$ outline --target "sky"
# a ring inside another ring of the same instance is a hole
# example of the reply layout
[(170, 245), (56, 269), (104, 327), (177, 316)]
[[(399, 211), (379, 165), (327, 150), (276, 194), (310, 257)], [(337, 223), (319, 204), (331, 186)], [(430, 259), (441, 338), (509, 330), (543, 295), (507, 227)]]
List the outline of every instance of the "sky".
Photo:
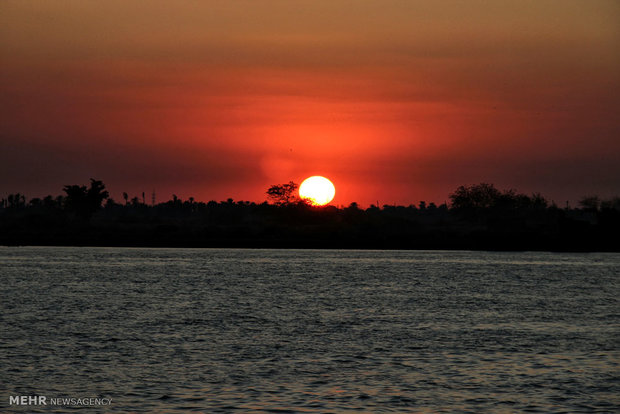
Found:
[(486, 182), (527, 193), (539, 192), (560, 205), (594, 193), (604, 198), (620, 194), (620, 2), (596, 0), (440, 1), (388, 0), (237, 0), (233, 1), (39, 0), (3, 0), (0, 4), (0, 197), (18, 191), (30, 198), (61, 194), (64, 184), (87, 184), (90, 177), (102, 180), (117, 201), (125, 191), (131, 196), (156, 192), (157, 202), (169, 200), (173, 193), (183, 199), (265, 201), (267, 187), (316, 175), (326, 176), (336, 184), (335, 205), (416, 204), (421, 200), (443, 203), (458, 186)]

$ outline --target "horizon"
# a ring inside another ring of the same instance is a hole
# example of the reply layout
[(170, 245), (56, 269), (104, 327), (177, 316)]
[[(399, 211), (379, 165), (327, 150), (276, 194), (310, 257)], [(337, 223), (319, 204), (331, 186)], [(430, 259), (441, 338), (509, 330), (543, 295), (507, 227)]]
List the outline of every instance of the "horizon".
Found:
[[(155, 191), (144, 191), (146, 201), (145, 205), (152, 205), (152, 196), (155, 192), (156, 200), (155, 205), (173, 200), (173, 196), (177, 196), (179, 200), (187, 201), (192, 197), (196, 203), (208, 203), (212, 201), (219, 203), (225, 202), (229, 199), (232, 199), (236, 202), (247, 202), (259, 204), (266, 203), (270, 203), (265, 190), (264, 192), (265, 196), (261, 199), (244, 199), (231, 197), (215, 198), (211, 197), (199, 198), (190, 193), (186, 194), (179, 192), (173, 192), (163, 195), (155, 189)], [(391, 202), (384, 202), (378, 199), (367, 204), (352, 200), (346, 204), (330, 202), (322, 206), (314, 206), (319, 208), (330, 206), (341, 208), (348, 207), (351, 203), (355, 203), (361, 208), (368, 208), (374, 205), (380, 208), (385, 205), (392, 206), (402, 206), (407, 207), (412, 205), (417, 206), (420, 202), (433, 203), (438, 206), (446, 204), (450, 206), (449, 196), (458, 188), (456, 187), (451, 190), (440, 200), (438, 199), (412, 198), (410, 202), (397, 203)], [(577, 208), (580, 200), (589, 197), (597, 197), (601, 200), (611, 200), (620, 197), (620, 193), (610, 193), (606, 197), (596, 193), (589, 193), (576, 196), (574, 199), (564, 200), (556, 200), (539, 191), (524, 192), (517, 188), (505, 188), (496, 186), (492, 183), (487, 183), (494, 186), (501, 191), (513, 191), (530, 196), (538, 193), (546, 199), (550, 205), (554, 204), (562, 208), (568, 203), (571, 208)], [(0, 199), (4, 199), (13, 194), (19, 194), (25, 196), (27, 202), (36, 198), (42, 199), (47, 196), (57, 197), (66, 195), (62, 189), (66, 185), (83, 185), (88, 186), (88, 181), (82, 181), (69, 184), (65, 184), (61, 186), (60, 190), (32, 195), (20, 191), (0, 193)], [(106, 188), (110, 195), (109, 198), (120, 204), (124, 203), (123, 193), (126, 192), (109, 188), (105, 182)], [(135, 197), (142, 200), (142, 190), (134, 193), (127, 192), (129, 201)], [(479, 183), (475, 183), (461, 184), (467, 187), (485, 183), (484, 181)], [(284, 183), (273, 183), (273, 185), (279, 185)]]
[(328, 177), (337, 187), (332, 205), (417, 205), (421, 200), (443, 204), (458, 186), (485, 182), (527, 194), (538, 192), (559, 206), (575, 206), (581, 197), (597, 195), (604, 199), (620, 195), (620, 25), (620, 3), (612, 1), (577, 1), (441, 2), (365, 1), (237, 2), (150, 2), (148, 8), (135, 1), (111, 1), (103, 3), (24, 1), (8, 1), (0, 4), (1, 106), (0, 198), (19, 192), (31, 198), (62, 194), (63, 185), (86, 184), (89, 177), (104, 181), (114, 200), (156, 192), (160, 200), (176, 194), (181, 199), (265, 201), (267, 187), (316, 175)]
[[(480, 186), (487, 185), (503, 194), (509, 194), (524, 195), (531, 198), (540, 197), (548, 203), (548, 207), (579, 209), (582, 201), (592, 197), (600, 202), (613, 202), (620, 199), (620, 193), (606, 198), (595, 195), (583, 195), (574, 204), (567, 200), (562, 204), (539, 192), (525, 193), (513, 188), (498, 188), (492, 183), (482, 183), (461, 185), (446, 196), (443, 201), (423, 199), (405, 204), (376, 202), (367, 204), (353, 201), (348, 204), (337, 204), (330, 201), (324, 204), (318, 204), (308, 203), (305, 198), (300, 195), (298, 188), (293, 191), (294, 198), (289, 204), (304, 203), (314, 208), (333, 207), (343, 209), (354, 205), (361, 209), (391, 207), (419, 208), (420, 204), (424, 203), (427, 207), (432, 204), (438, 207), (445, 206), (452, 209), (452, 202), (448, 200), (461, 188), (469, 189)], [(101, 182), (108, 195), (102, 202), (101, 207), (105, 207), (107, 201), (112, 201), (119, 205), (132, 205), (132, 200), (137, 198), (140, 205), (155, 206), (173, 201), (177, 199), (182, 202), (190, 201), (197, 204), (221, 203), (227, 203), (231, 200), (235, 203), (249, 203), (257, 205), (263, 204), (280, 205), (274, 199), (270, 200), (269, 192), (265, 190), (265, 198), (261, 200), (236, 199), (229, 197), (218, 200), (213, 198), (209, 199), (199, 199), (191, 195), (184, 197), (176, 193), (170, 194), (169, 198), (158, 196), (156, 191), (148, 192), (144, 191), (135, 194), (127, 193), (127, 201), (125, 202), (123, 191), (117, 194), (111, 191), (104, 182), (91, 178), (95, 182)], [(65, 185), (60, 193), (31, 197), (20, 192), (9, 194), (10, 195), (22, 195), (28, 205), (32, 199), (41, 199), (50, 196), (55, 199), (59, 196), (67, 198), (67, 194), (64, 187), (77, 186), (89, 187), (89, 183), (75, 183)], [(288, 183), (272, 184), (272, 187), (280, 187)], [(7, 196), (0, 197), (1, 202), (5, 200)], [(298, 183), (293, 182), (299, 188)], [(590, 208), (582, 206), (581, 208)]]

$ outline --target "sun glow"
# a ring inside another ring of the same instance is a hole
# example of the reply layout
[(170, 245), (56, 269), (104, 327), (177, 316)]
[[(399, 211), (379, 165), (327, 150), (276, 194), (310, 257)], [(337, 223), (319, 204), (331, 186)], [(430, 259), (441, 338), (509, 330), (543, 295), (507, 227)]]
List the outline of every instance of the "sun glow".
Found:
[(335, 194), (335, 188), (332, 182), (326, 178), (321, 176), (312, 176), (303, 181), (299, 188), (299, 194), (302, 199), (310, 203), (310, 204), (320, 206), (325, 205), (333, 199)]

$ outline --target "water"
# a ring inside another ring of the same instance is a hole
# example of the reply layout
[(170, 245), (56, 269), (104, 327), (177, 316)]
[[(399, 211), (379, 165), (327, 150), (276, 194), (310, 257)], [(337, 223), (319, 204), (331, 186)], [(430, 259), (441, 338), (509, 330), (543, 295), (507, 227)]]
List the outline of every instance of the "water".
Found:
[[(76, 410), (83, 412), (318, 412), (620, 412), (620, 254), (604, 254), (372, 251), (78, 248), (0, 248), (0, 276), (1, 286), (0, 411), (61, 412)], [(113, 398), (110, 406), (89, 408), (64, 406), (9, 406), (10, 395)]]

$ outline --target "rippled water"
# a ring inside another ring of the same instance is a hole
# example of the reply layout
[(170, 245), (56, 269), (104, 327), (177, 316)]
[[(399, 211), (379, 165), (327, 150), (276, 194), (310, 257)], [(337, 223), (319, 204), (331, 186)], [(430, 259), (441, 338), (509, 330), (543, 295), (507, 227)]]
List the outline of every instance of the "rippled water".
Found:
[(79, 248), (0, 248), (1, 316), (0, 411), (67, 412), (71, 407), (32, 406), (24, 408), (8, 405), (10, 395), (42, 395), (50, 397), (110, 397), (112, 405), (94, 411), (141, 412), (340, 412), (344, 411), (391, 412), (620, 412), (620, 254), (595, 254), (381, 251)]

